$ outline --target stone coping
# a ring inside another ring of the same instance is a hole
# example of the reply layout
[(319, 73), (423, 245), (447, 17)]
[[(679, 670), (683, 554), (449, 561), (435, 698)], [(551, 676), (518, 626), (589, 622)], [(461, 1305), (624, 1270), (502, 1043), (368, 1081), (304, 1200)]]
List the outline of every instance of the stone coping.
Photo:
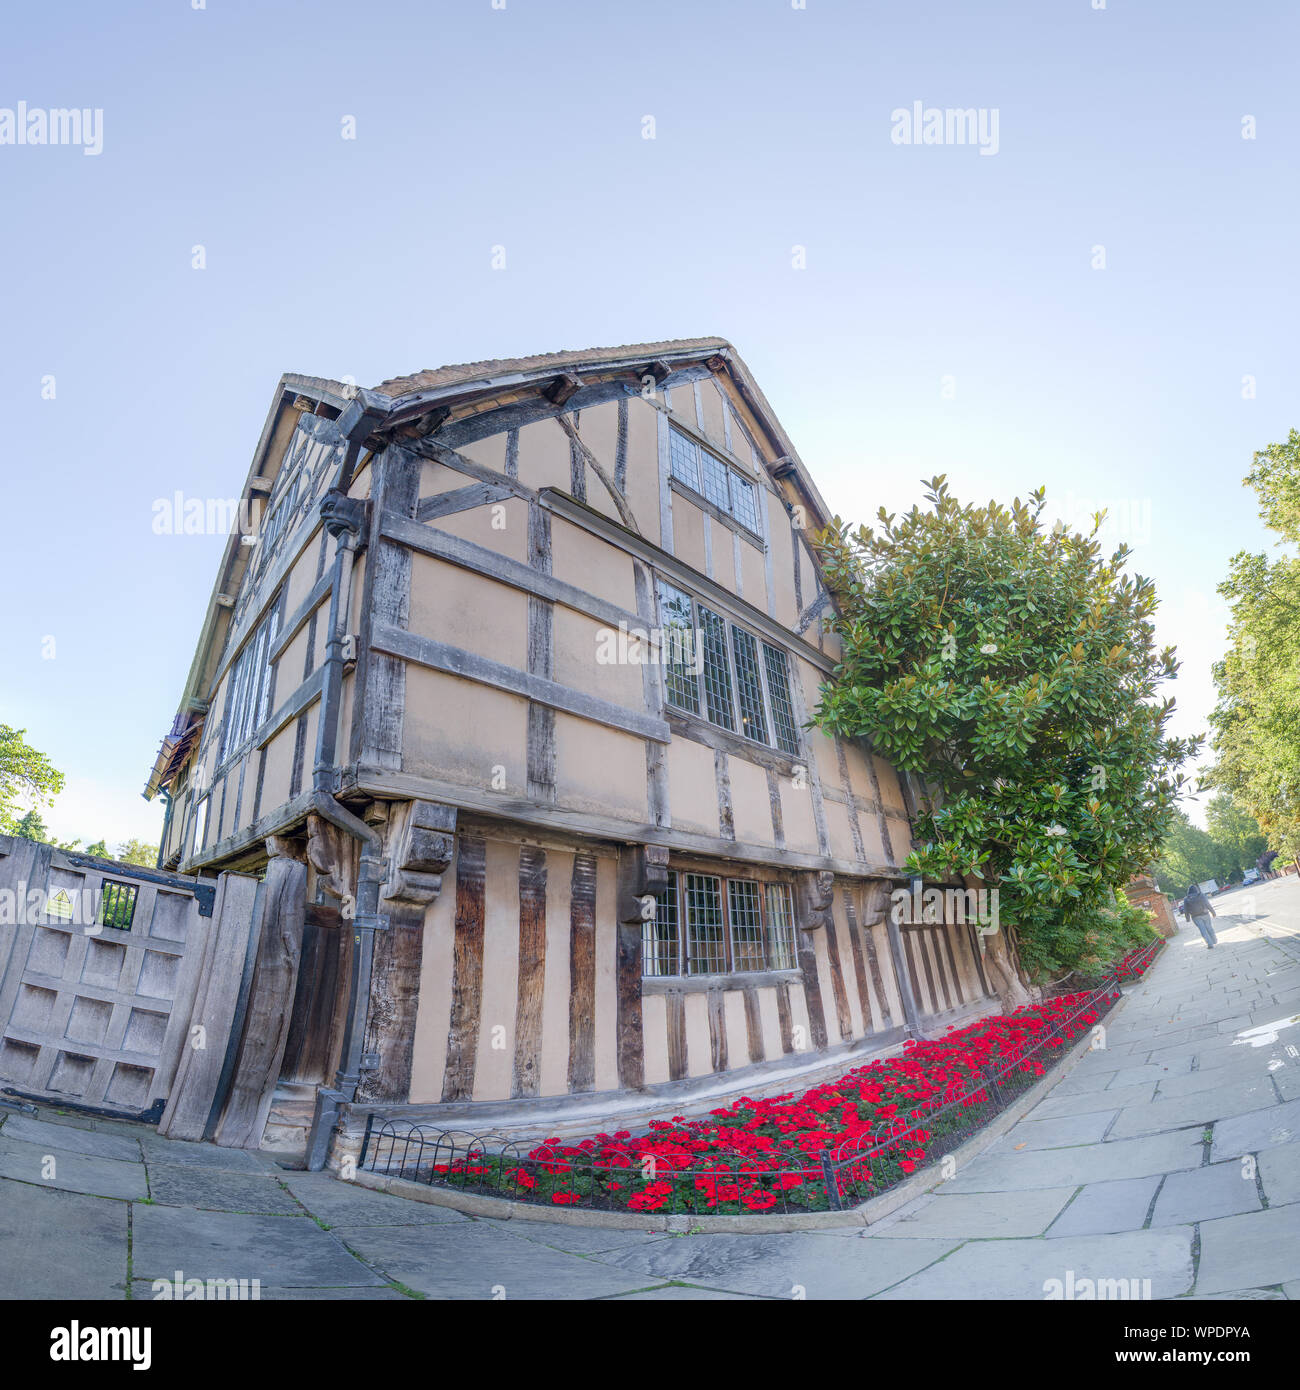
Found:
[[(629, 1212), (585, 1210), (571, 1206), (545, 1206), (419, 1183), (411, 1180), (358, 1169), (351, 1181), (360, 1186), (454, 1210), (471, 1217), (570, 1224), (590, 1227), (674, 1233), (741, 1233), (760, 1234), (868, 1227), (944, 1183), (941, 1163), (934, 1163), (878, 1196), (843, 1211), (717, 1215), (682, 1213), (663, 1215)], [(1090, 1047), (1090, 1035), (1086, 1032), (1048, 1074), (949, 1154), (960, 1166), (980, 1154), (1011, 1128), (1069, 1074)], [(1106, 1017), (1107, 1026), (1121, 1012), (1129, 995), (1124, 990)]]

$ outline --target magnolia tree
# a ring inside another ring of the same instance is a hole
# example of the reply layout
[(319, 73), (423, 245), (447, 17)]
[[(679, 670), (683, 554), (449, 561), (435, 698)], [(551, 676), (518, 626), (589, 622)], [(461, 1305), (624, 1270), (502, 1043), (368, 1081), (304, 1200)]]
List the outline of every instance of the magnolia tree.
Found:
[(1028, 1003), (1033, 986), (1075, 970), (1091, 975), (1151, 932), (1146, 914), (1127, 906), (1121, 886), (1155, 858), (1183, 780), (1176, 770), (1200, 743), (1166, 736), (1174, 701), (1157, 697), (1158, 686), (1178, 670), (1173, 648), (1157, 651), (1151, 617), (1158, 601), (1150, 580), (1125, 574), (1126, 546), (1104, 558), (1097, 536), (1104, 513), (1087, 536), (1044, 525), (1042, 489), (1010, 507), (962, 505), (951, 496), (942, 475), (929, 482), (926, 503), (898, 519), (881, 509), (878, 528), (852, 531), (837, 518), (817, 542), (839, 611), (831, 623), (843, 645), (833, 681), (823, 687), (816, 720), (831, 733), (864, 738), (897, 766), (918, 775), (927, 790), (907, 868), (929, 878), (998, 891), (1000, 930), (984, 937), (986, 962), (1005, 1007)]

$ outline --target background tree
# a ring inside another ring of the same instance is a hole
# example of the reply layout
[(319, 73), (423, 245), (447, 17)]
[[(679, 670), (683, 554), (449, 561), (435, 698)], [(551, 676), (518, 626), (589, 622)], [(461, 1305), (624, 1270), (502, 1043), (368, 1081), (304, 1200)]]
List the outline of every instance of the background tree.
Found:
[(1232, 861), (1232, 877), (1239, 877), (1242, 872), (1254, 866), (1267, 847), (1267, 839), (1255, 818), (1226, 794), (1220, 794), (1211, 798), (1206, 808), (1207, 829), (1214, 841), (1228, 852)]
[(16, 730), (0, 723), (0, 832), (14, 834), (19, 819), (18, 804), (22, 801), (32, 803), (34, 808), (47, 804), (64, 788), (64, 775), (53, 767), (46, 756), (26, 743), (24, 730)]
[(137, 838), (132, 838), (119, 844), (116, 856), (120, 861), (145, 867), (155, 867), (158, 861), (159, 845), (151, 845)]
[[(1219, 700), (1211, 717), (1212, 745), (1217, 760), (1205, 781), (1232, 794), (1237, 803), (1256, 819), (1274, 850), (1300, 864), (1300, 559), (1288, 551), (1271, 560), (1263, 553), (1238, 552), (1231, 562), (1229, 574), (1217, 591), (1230, 602), (1229, 643), (1223, 659), (1212, 668)], [(1300, 433), (1292, 429), (1286, 443), (1270, 445), (1255, 455), (1253, 468), (1244, 481), (1258, 492), (1261, 519), (1280, 536), (1280, 546), (1300, 541)]]
[(1157, 602), (1151, 580), (1125, 575), (1126, 546), (1104, 559), (1097, 537), (1102, 513), (1088, 536), (1042, 526), (1043, 490), (1007, 507), (960, 505), (941, 476), (928, 483), (927, 511), (915, 507), (899, 520), (881, 510), (876, 531), (834, 521), (818, 542), (841, 613), (830, 623), (844, 644), (833, 682), (823, 686), (817, 721), (831, 732), (865, 738), (896, 765), (925, 779), (931, 794), (914, 827), (920, 843), (907, 867), (932, 879), (999, 889), (1001, 923), (1011, 932), (1028, 978), (1017, 977), (1002, 934), (982, 938), (1005, 1007), (1027, 1002), (1027, 984), (1077, 969), (1091, 974), (1150, 930), (1148, 919), (1116, 898), (1116, 890), (1155, 858), (1183, 779), (1175, 770), (1200, 744), (1165, 736), (1174, 701), (1157, 699), (1157, 687), (1178, 669), (1172, 648), (1157, 652), (1151, 618)]

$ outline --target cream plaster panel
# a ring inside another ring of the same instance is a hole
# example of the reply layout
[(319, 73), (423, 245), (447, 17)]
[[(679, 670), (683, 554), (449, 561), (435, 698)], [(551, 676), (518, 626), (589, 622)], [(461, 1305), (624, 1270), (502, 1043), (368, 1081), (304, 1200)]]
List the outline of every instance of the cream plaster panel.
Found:
[(657, 995), (645, 995), (642, 1000), (642, 1022), (645, 1080), (648, 1085), (670, 1080), (667, 1043), (667, 1009), (665, 997)]
[(729, 756), (728, 760), (733, 816), (737, 839), (755, 845), (770, 846), (774, 843), (770, 802), (765, 769), (738, 756)]
[(420, 991), (413, 1047), (410, 1099), (413, 1104), (441, 1102), (451, 1014), (456, 901), (455, 878), (456, 869), (454, 859), (444, 875), (442, 891), (426, 911), (420, 979)]
[(623, 817), (643, 823), (647, 815), (645, 750), (643, 739), (558, 711), (555, 720), (557, 802), (561, 807)]
[(412, 554), (409, 631), (523, 670), (527, 662), (527, 596), (518, 590), (450, 564), (425, 556)]
[(481, 1012), (472, 1098), (477, 1101), (508, 1098), (512, 1082), (517, 998), (519, 935), (518, 844), (488, 839), (486, 843), (484, 927)]
[(687, 1074), (693, 1077), (713, 1072), (711, 1038), (708, 1017), (707, 995), (698, 992), (685, 995), (685, 1027), (687, 1047)]
[[(498, 792), (506, 797), (526, 794), (526, 699), (408, 663), (406, 670), (406, 703), (404, 721), (403, 770)], [(502, 766), (504, 786), (493, 786), (493, 768)]]
[(674, 827), (714, 836), (718, 833), (717, 797), (713, 750), (688, 739), (677, 737), (668, 746), (666, 759), (669, 777), (669, 799)]
[[(510, 497), (499, 501), (434, 518), (428, 525), (522, 563), (528, 560), (528, 503), (521, 498)], [(476, 480), (465, 478), (467, 485)]]

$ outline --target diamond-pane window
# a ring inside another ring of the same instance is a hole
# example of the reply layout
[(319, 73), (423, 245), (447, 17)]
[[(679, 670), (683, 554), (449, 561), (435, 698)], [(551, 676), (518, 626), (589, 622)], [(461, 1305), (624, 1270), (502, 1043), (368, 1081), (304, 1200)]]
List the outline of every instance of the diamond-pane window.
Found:
[(728, 483), (729, 470), (720, 460), (706, 450), (701, 450), (702, 480), (702, 491), (704, 496), (724, 513), (731, 514), (731, 504)]
[(643, 976), (650, 977), (679, 975), (679, 940), (680, 930), (676, 873), (669, 873), (666, 887), (662, 893), (655, 895), (656, 906), (654, 916), (642, 922)]
[(799, 734), (791, 701), (788, 664), (785, 652), (764, 642), (763, 650), (774, 731), (778, 747), (789, 754), (797, 754), (799, 750)]
[(753, 532), (759, 531), (754, 485), (741, 477), (733, 471), (730, 476), (732, 503), (732, 513), (739, 522)]
[(697, 608), (703, 649), (703, 673), (707, 716), (714, 723), (730, 731), (735, 729), (730, 671), (727, 656), (725, 619), (699, 604)]
[(700, 483), (698, 463), (698, 448), (694, 441), (675, 429), (670, 429), (670, 463), (672, 475), (696, 491), (700, 491)]
[(666, 650), (663, 654), (666, 674), (667, 696), (669, 703), (694, 714), (700, 714), (699, 688), (695, 656), (696, 635), (692, 615), (692, 602), (689, 595), (660, 580), (659, 591), (663, 638)]
[(757, 971), (765, 968), (764, 936), (759, 883), (751, 880), (728, 880), (728, 907), (731, 931), (733, 967), (735, 971)]
[(757, 645), (755, 638), (745, 630), (732, 626), (732, 642), (741, 725), (740, 731), (745, 737), (762, 744), (768, 743), (761, 685), (758, 668)]
[(768, 969), (795, 969), (795, 949), (794, 922), (789, 885), (769, 882), (765, 886)]
[(724, 925), (720, 880), (714, 876), (687, 873), (685, 877), (685, 925), (687, 974), (711, 974), (724, 972), (726, 968)]

